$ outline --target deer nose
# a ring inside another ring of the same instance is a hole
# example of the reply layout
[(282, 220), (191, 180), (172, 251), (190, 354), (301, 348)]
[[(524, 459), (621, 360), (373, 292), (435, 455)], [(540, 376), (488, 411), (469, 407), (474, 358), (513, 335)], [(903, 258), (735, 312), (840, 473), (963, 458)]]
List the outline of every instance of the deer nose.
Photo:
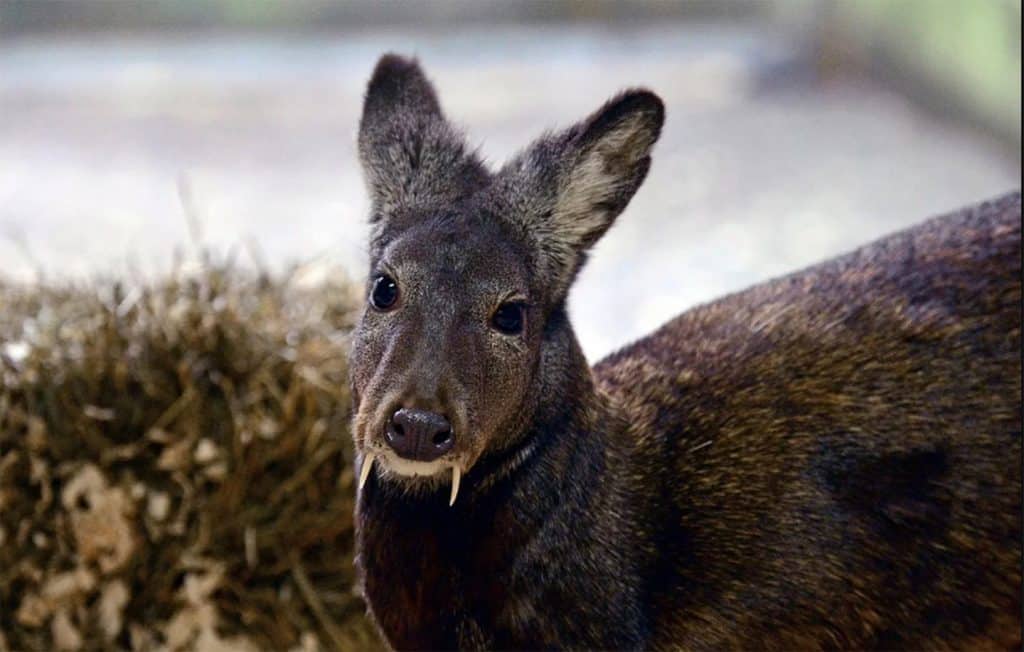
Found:
[(406, 459), (429, 462), (436, 459), (454, 447), (454, 436), (449, 421), (442, 415), (424, 410), (408, 408), (401, 408), (394, 413), (388, 425), (385, 435), (385, 439), (398, 455)]

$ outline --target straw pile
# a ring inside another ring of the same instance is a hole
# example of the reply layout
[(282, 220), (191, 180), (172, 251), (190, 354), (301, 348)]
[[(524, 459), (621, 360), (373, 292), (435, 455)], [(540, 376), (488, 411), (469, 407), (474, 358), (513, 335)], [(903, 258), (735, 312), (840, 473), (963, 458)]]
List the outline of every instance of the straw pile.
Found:
[(301, 282), (301, 269), (277, 280), (208, 263), (201, 271), (131, 288), (108, 282), (89, 288), (25, 288), (0, 284), (0, 650), (255, 650), (371, 649), (379, 646), (353, 588), (352, 545), (353, 484), (346, 373), (347, 340), (360, 300), (351, 282), (335, 281), (312, 287)]

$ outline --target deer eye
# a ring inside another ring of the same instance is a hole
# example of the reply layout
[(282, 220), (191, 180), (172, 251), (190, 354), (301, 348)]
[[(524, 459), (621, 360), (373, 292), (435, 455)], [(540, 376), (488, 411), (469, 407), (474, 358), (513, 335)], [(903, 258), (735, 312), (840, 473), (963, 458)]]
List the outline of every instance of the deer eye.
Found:
[(525, 305), (519, 302), (507, 302), (500, 305), (491, 318), (491, 326), (501, 333), (508, 335), (515, 335), (521, 333), (523, 329), (525, 313)]
[(377, 276), (374, 280), (370, 295), (370, 303), (376, 310), (385, 311), (391, 309), (395, 304), (399, 295), (397, 283), (389, 275), (383, 274)]

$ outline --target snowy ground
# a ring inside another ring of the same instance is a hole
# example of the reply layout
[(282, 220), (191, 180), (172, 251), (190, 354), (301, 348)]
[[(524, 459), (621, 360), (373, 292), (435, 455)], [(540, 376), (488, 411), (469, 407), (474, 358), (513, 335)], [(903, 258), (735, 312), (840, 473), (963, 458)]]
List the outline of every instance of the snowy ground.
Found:
[(339, 263), (357, 277), (364, 273), (365, 198), (353, 146), (363, 85), (378, 54), (387, 50), (418, 54), (439, 87), (446, 110), (495, 163), (517, 150), (543, 129), (578, 120), (623, 86), (646, 85), (662, 94), (669, 118), (648, 181), (598, 249), (582, 276), (570, 306), (587, 355), (596, 359), (689, 306), (831, 256), (929, 216), (1019, 186), (1020, 166), (977, 135), (923, 114), (900, 97), (865, 82), (819, 82), (789, 42), (754, 29), (671, 23), (663, 27), (609, 31), (594, 28), (466, 31), (454, 34), (373, 31), (334, 37), (208, 37), (174, 40), (0, 41), (0, 275), (25, 280), (166, 269), (174, 251), (190, 242), (177, 187), (184, 178), (201, 221), (203, 242), (221, 248), (239, 247), (243, 257), (256, 250), (271, 265), (314, 258)]

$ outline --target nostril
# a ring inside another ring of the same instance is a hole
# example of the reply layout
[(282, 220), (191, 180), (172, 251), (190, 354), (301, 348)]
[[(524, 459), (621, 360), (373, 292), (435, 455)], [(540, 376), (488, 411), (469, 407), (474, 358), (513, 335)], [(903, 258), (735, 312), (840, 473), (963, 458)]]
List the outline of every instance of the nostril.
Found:
[(441, 446), (450, 442), (452, 435), (451, 430), (449, 429), (437, 433), (433, 436), (432, 441), (435, 446)]
[(421, 461), (431, 461), (450, 451), (455, 446), (455, 436), (450, 423), (443, 415), (431, 411), (414, 408), (400, 408), (393, 415), (385, 430), (384, 437), (387, 444), (403, 458)]

